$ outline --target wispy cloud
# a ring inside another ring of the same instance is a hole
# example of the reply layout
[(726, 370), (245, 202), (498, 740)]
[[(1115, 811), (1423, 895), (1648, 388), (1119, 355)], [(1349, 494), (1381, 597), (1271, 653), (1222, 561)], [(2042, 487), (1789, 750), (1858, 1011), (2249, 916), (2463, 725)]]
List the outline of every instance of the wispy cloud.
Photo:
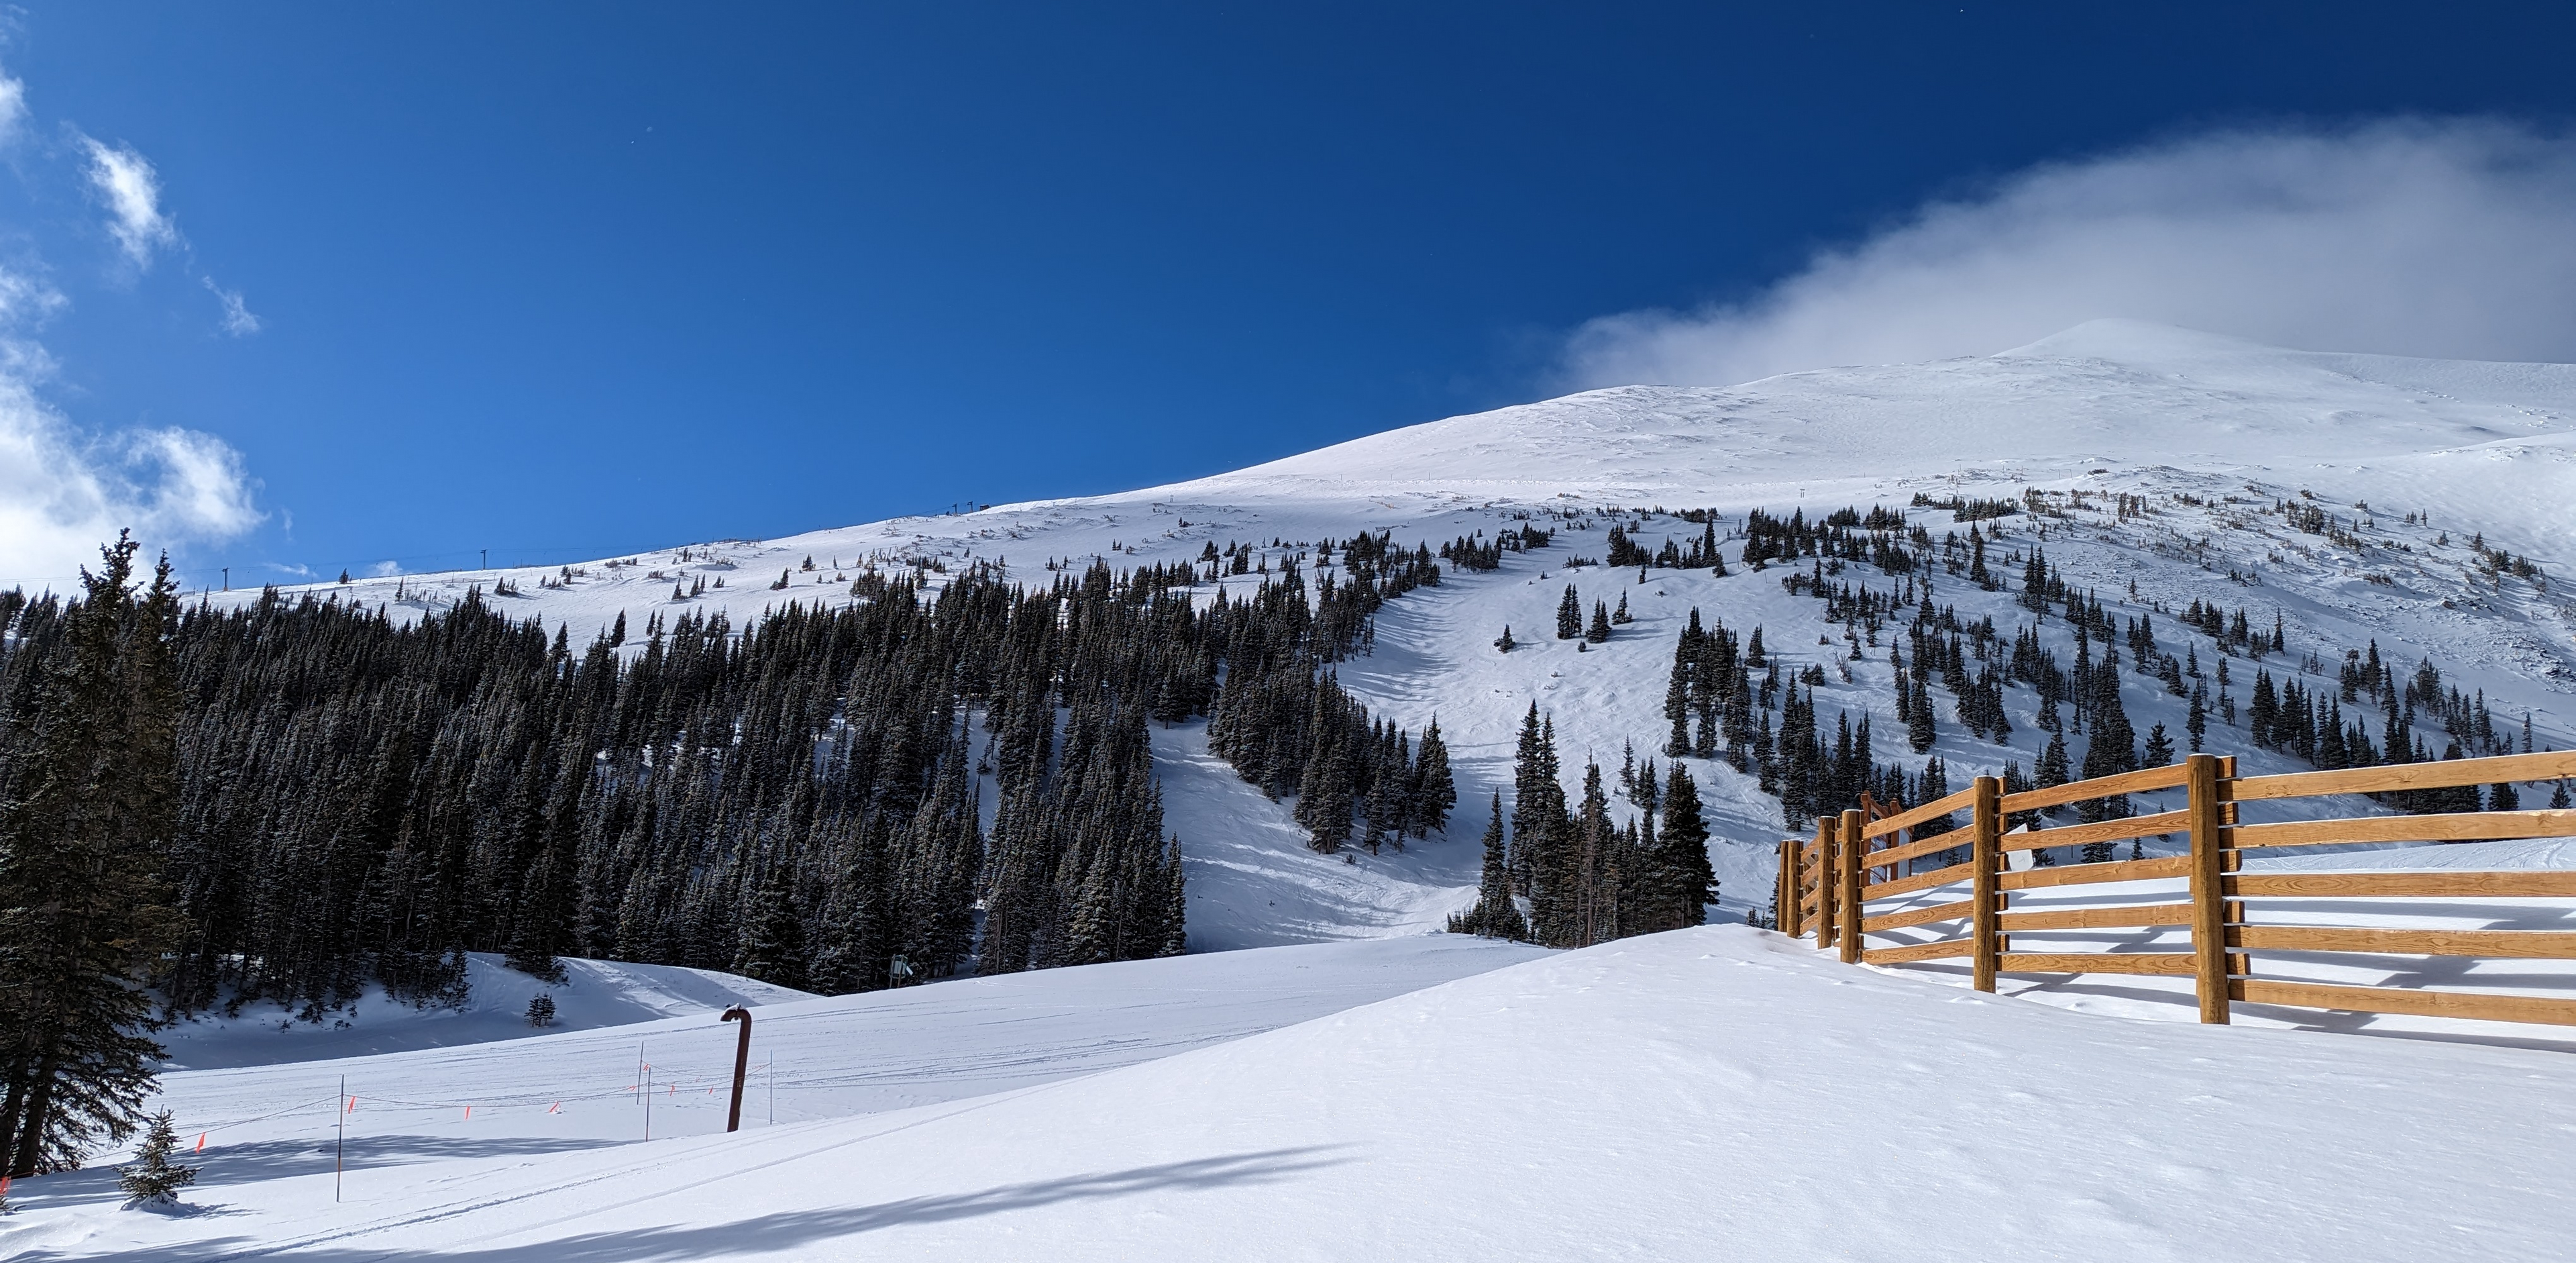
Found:
[(2296, 347), (2479, 359), (2576, 360), (2576, 146), (2564, 136), (2502, 121), (2404, 119), (2337, 130), (2230, 130), (2022, 172), (1965, 197), (1931, 203), (1861, 242), (1819, 253), (1800, 271), (1748, 300), (1689, 311), (1634, 312), (1592, 320), (1570, 337), (1561, 368), (1569, 385), (1641, 382), (1731, 384), (1794, 369), (1996, 353), (2093, 318), (2131, 316)]
[(247, 310), (243, 295), (239, 290), (224, 290), (210, 277), (200, 276), (200, 280), (208, 290), (218, 297), (222, 305), (221, 326), (226, 333), (237, 338), (251, 335), (260, 331), (262, 324), (258, 317)]
[(66, 303), (62, 296), (39, 280), (0, 270), (0, 584), (61, 585), (96, 556), (96, 547), (126, 527), (150, 544), (225, 540), (242, 535), (265, 518), (255, 503), (256, 486), (239, 453), (211, 434), (175, 428), (130, 431), (106, 436), (85, 435), (40, 397), (39, 388), (55, 372), (52, 358), (26, 334)]
[(24, 81), (0, 72), (0, 148), (12, 145), (24, 136), (30, 115)]
[(84, 135), (79, 137), (90, 158), (87, 174), (94, 191), (109, 212), (108, 229), (128, 259), (138, 267), (148, 267), (155, 250), (178, 243), (179, 235), (174, 221), (160, 208), (160, 189), (156, 171), (141, 154), (128, 145), (111, 146)]
[[(64, 586), (121, 529), (131, 528), (149, 547), (181, 547), (238, 538), (266, 520), (241, 454), (213, 435), (179, 427), (105, 433), (83, 429), (45, 400), (56, 365), (35, 334), (70, 304), (62, 293), (43, 280), (40, 267), (35, 272), (0, 266), (0, 585)], [(148, 267), (157, 251), (183, 245), (151, 164), (131, 146), (107, 144), (70, 130), (82, 159), (80, 177), (107, 214), (107, 227), (125, 259), (138, 269)], [(24, 83), (0, 71), (0, 148), (24, 137), (30, 117)], [(258, 331), (259, 323), (240, 295), (199, 277), (222, 303), (222, 328), (237, 337)]]

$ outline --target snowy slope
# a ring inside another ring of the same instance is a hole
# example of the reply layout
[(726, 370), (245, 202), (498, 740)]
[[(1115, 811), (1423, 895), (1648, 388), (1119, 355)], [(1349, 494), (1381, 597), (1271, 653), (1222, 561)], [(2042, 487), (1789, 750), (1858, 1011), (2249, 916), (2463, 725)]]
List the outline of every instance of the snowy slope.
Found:
[[(847, 997), (794, 999), (755, 1006), (749, 1125), (781, 1127), (1019, 1090), (1231, 1040), (1545, 955), (1537, 948), (1446, 935), (1231, 952), (969, 979)], [(655, 1138), (721, 1134), (739, 1029), (710, 1011), (623, 1026), (399, 1053), (167, 1073), (156, 1106), (171, 1108), (191, 1147), (204, 1136), (199, 1203), (222, 1202), (246, 1187), (329, 1175), (344, 1123), (351, 1204), (384, 1197), (427, 1168), (444, 1181), (460, 1159), (500, 1157), (515, 1162)], [(110, 1246), (77, 1241), (131, 1227), (99, 1201), (113, 1191), (112, 1153), (82, 1172), (20, 1182), (11, 1197), (27, 1213), (0, 1221), (0, 1258), (46, 1249), (88, 1255)], [(355, 1107), (338, 1114), (332, 1105), (344, 1082)], [(652, 1093), (642, 1094), (638, 1067), (649, 1066)]]
[(569, 1032), (675, 1018), (714, 1015), (735, 1005), (772, 1005), (813, 998), (807, 993), (713, 970), (562, 957), (565, 981), (555, 984), (506, 967), (498, 954), (469, 954), (466, 995), (460, 1004), (420, 1006), (387, 997), (377, 986), (353, 1006), (309, 1017), (290, 1006), (265, 1002), (200, 1015), (155, 1035), (170, 1055), (166, 1066), (179, 1071), (299, 1062), (507, 1040), (541, 1034), (525, 1022), (530, 999), (544, 993), (556, 1003), (552, 1030)]
[[(1623, 387), (1413, 426), (1211, 478), (1132, 492), (875, 523), (768, 541), (718, 541), (565, 567), (368, 580), (316, 590), (418, 613), (506, 575), (522, 590), (503, 606), (589, 635), (618, 616), (722, 608), (739, 624), (787, 601), (841, 603), (858, 566), (998, 559), (1041, 581), (1051, 560), (1173, 563), (1237, 541), (1268, 546), (1273, 561), (1321, 539), (1387, 529), (1406, 546), (1532, 523), (1558, 530), (1558, 545), (1402, 598), (1381, 613), (1376, 653), (1341, 676), (1374, 710), (1414, 729), (1438, 716), (1458, 767), (1461, 808), (1449, 832), (1405, 853), (1341, 863), (1303, 855), (1287, 810), (1236, 783), (1191, 726), (1155, 734), (1168, 805), (1189, 861), (1191, 942), (1197, 950), (1421, 931), (1469, 899), (1488, 794), (1507, 783), (1513, 729), (1533, 700), (1555, 718), (1573, 784), (1588, 753), (1615, 770), (1625, 744), (1650, 755), (1662, 744), (1664, 669), (1691, 607), (1740, 630), (1758, 624), (1791, 667), (1825, 666), (1820, 713), (1876, 714), (1880, 759), (1898, 753), (1883, 644), (1852, 660), (1815, 599), (1784, 593), (1777, 573), (1635, 575), (1567, 566), (1603, 554), (1607, 527), (1621, 521), (1650, 548), (1699, 528), (1650, 509), (1713, 508), (1737, 526), (1745, 510), (1908, 504), (1914, 494), (2019, 497), (2027, 487), (2093, 497), (2049, 524), (2048, 558), (2125, 617), (2206, 599), (2283, 619), (2294, 663), (2313, 652), (2330, 672), (2343, 651), (2374, 643), (2403, 670), (2428, 657), (2463, 691), (2485, 690), (2502, 724), (2528, 714), (2541, 744), (2576, 745), (2576, 604), (2557, 589), (2482, 577), (2468, 543), (2474, 536), (2565, 573), (2576, 551), (2576, 366), (2469, 363), (2290, 351), (2141, 322), (2104, 320), (1996, 356), (1797, 373), (1729, 388)], [(1766, 900), (1778, 804), (1729, 770), (1696, 762), (1721, 840), (1715, 852), (1729, 916)], [(1572, 580), (1589, 603), (1626, 595), (1638, 621), (1591, 654), (1546, 638), (1558, 594)], [(2015, 690), (2013, 741), (1996, 746), (1947, 727), (1937, 748), (1954, 779), (2036, 758), (2032, 695)], [(2009, 631), (2029, 618), (2009, 597), (1946, 580), (1935, 599)], [(2289, 528), (2276, 499), (2328, 509), (2369, 543), (2358, 552)], [(2182, 702), (2138, 679), (2126, 701), (2138, 729), (2182, 730)], [(2028, 516), (1998, 521), (2002, 551), (2035, 545)], [(2152, 514), (2122, 519), (2107, 508), (2113, 493), (2149, 497)], [(2217, 651), (2160, 615), (2167, 647)], [(1913, 511), (1934, 536), (1967, 529), (1939, 510)], [(675, 603), (672, 583), (703, 578), (727, 586)], [(1489, 645), (1507, 622), (1528, 647), (1505, 658)], [(2250, 751), (2247, 772), (2294, 770), (2292, 760)], [(2234, 753), (2244, 744), (2222, 728), (2212, 747)], [(2043, 630), (2065, 652), (2062, 623)]]
[(1560, 955), (1233, 1042), (1042, 1087), (872, 1116), (553, 1154), (504, 1150), (359, 1173), (336, 1206), (328, 1173), (239, 1171), (194, 1194), (210, 1213), (178, 1219), (108, 1213), (91, 1192), (0, 1225), (0, 1251), (31, 1259), (609, 1260), (721, 1257), (918, 1260), (1483, 1259), (2316, 1260), (2550, 1259), (2576, 1256), (2576, 1228), (2563, 1213), (2564, 1173), (2576, 1158), (2576, 1101), (2565, 1056), (2519, 1049), (2107, 1020), (1958, 991), (1913, 977), (1848, 967), (1762, 931), (1711, 926)]

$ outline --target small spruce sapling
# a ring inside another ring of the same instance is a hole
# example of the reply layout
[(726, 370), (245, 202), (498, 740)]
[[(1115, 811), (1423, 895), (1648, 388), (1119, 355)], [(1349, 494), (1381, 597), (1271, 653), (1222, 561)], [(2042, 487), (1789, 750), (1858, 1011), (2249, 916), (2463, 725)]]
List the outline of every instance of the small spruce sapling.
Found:
[(134, 1164), (119, 1169), (118, 1186), (128, 1197), (123, 1208), (167, 1211), (179, 1208), (177, 1190), (192, 1184), (197, 1174), (197, 1168), (172, 1164), (167, 1160), (176, 1143), (171, 1111), (163, 1110), (153, 1117)]
[(540, 993), (531, 998), (525, 1015), (528, 1026), (540, 1028), (551, 1026), (556, 1018), (556, 1004), (549, 993)]

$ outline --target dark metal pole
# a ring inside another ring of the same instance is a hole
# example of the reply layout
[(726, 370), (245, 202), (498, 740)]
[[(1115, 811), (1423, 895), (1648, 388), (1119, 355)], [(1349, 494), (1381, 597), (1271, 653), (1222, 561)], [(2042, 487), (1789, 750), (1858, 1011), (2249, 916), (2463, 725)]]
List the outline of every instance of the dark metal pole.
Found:
[(727, 1132), (737, 1131), (739, 1127), (748, 1057), (751, 1039), (752, 1018), (747, 1009), (738, 1006), (726, 1010), (719, 1019), (728, 1022), (738, 1019), (743, 1023), (738, 1040), (736, 1065), (734, 1071)]

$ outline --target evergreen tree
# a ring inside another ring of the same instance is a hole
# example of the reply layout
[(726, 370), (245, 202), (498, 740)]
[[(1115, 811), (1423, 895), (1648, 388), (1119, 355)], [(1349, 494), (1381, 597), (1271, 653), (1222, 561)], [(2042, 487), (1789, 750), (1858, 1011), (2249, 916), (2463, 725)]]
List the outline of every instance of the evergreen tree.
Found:
[(1596, 600), (1595, 606), (1589, 626), (1585, 634), (1586, 640), (1592, 643), (1604, 643), (1610, 638), (1612, 626), (1606, 603)]
[(1455, 808), (1457, 795), (1445, 741), (1436, 717), (1425, 728), (1411, 774), (1413, 805), (1412, 819), (1415, 836), (1420, 839), (1432, 832), (1445, 832), (1449, 814)]
[(1571, 640), (1580, 637), (1583, 631), (1583, 618), (1576, 586), (1569, 582), (1564, 591), (1556, 614), (1556, 638), (1560, 640)]
[[(1540, 928), (1540, 941), (1556, 946), (1584, 946), (1614, 937), (1619, 913), (1615, 829), (1610, 817), (1599, 764), (1587, 761), (1580, 806), (1572, 823), (1571, 845), (1559, 849), (1558, 862), (1552, 870), (1541, 868), (1541, 886), (1552, 896), (1560, 915)], [(1533, 907), (1538, 906), (1539, 895), (1533, 894)]]
[(1928, 690), (1918, 673), (1911, 683), (1912, 693), (1906, 718), (1909, 747), (1919, 754), (1929, 752), (1937, 740), (1937, 726)]
[(152, 1116), (134, 1164), (119, 1169), (118, 1187), (127, 1197), (124, 1208), (161, 1210), (177, 1207), (177, 1191), (194, 1183), (198, 1168), (170, 1163), (169, 1158), (177, 1143), (171, 1111), (164, 1109)]
[(749, 899), (748, 917), (732, 972), (763, 982), (799, 990), (808, 988), (806, 934), (782, 872), (774, 868)]
[(1517, 940), (1528, 938), (1528, 927), (1514, 901), (1507, 854), (1504, 819), (1499, 790), (1493, 798), (1489, 822), (1483, 838), (1483, 863), (1478, 902), (1467, 912), (1453, 916), (1449, 927), (1452, 933), (1470, 933), (1490, 937)]
[(23, 685), (37, 695), (32, 731), (13, 733), (5, 800), (0, 798), (0, 997), (0, 1069), (7, 1076), (0, 1104), (0, 1174), (24, 1176), (76, 1167), (91, 1144), (123, 1140), (137, 1126), (161, 1050), (148, 1036), (158, 1023), (146, 984), (179, 931), (158, 866), (175, 824), (177, 704), (168, 643), (177, 614), (176, 587), (165, 558), (139, 596), (133, 589), (134, 542), (121, 535), (97, 573), (82, 569), (82, 598), (61, 613), (59, 630), (20, 644), (12, 656), (40, 653), (41, 674)]
[(1718, 898), (1718, 884), (1707, 850), (1709, 835), (1694, 777), (1679, 763), (1672, 765), (1662, 797), (1661, 844), (1670, 858), (1666, 868), (1674, 883), (1669, 896), (1670, 923), (1682, 927), (1704, 925), (1706, 906)]

